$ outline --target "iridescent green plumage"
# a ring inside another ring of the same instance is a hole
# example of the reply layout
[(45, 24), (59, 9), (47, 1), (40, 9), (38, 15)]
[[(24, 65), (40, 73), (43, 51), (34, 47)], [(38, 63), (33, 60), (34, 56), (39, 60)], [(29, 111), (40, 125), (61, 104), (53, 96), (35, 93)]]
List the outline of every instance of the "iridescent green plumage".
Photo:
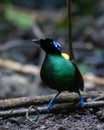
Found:
[(41, 78), (50, 88), (55, 89), (58, 91), (58, 92), (55, 97), (53, 97), (48, 106), (48, 111), (51, 108), (56, 98), (60, 93), (62, 91), (77, 92), (79, 94), (80, 100), (80, 106), (83, 106), (83, 99), (81, 95), (79, 90), (83, 90), (84, 86), (83, 79), (79, 70), (77, 66), (73, 60), (71, 59), (65, 59), (61, 54), (61, 48), (60, 44), (56, 42), (49, 38), (44, 40), (42, 39), (38, 41), (34, 41), (39, 44), (40, 44), (41, 48), (46, 52), (46, 56), (41, 68), (41, 73), (40, 71)]
[(41, 70), (41, 77), (44, 82), (50, 87), (59, 91), (63, 91), (70, 90), (71, 87), (73, 83), (75, 75), (75, 68), (71, 62), (70, 62), (60, 55), (55, 54), (51, 55), (52, 54), (46, 54), (46, 56), (43, 64)]

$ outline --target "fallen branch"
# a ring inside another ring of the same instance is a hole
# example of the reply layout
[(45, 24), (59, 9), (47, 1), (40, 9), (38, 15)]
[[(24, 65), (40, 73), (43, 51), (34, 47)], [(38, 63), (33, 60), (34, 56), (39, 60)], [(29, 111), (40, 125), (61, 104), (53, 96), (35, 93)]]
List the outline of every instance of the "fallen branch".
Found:
[(94, 76), (90, 76), (86, 74), (86, 75), (83, 76), (85, 81), (93, 82), (93, 83), (97, 84), (104, 85), (104, 78), (103, 78), (96, 76), (92, 75)]
[[(34, 106), (45, 104), (49, 102), (53, 96), (54, 95), (49, 95), (45, 96), (41, 96), (27, 97), (18, 98), (8, 99), (0, 100), (0, 110), (5, 110), (15, 108), (24, 107), (28, 107), (32, 105), (36, 105)], [(74, 93), (62, 93), (55, 101), (55, 103), (70, 103), (68, 102), (72, 103), (76, 102), (80, 99), (79, 98), (78, 94)], [(83, 98), (85, 99), (91, 97), (89, 98), (94, 98), (100, 96), (100, 95), (104, 95), (102, 92), (102, 94), (96, 91), (92, 92), (94, 91), (87, 93), (82, 93)]]
[(16, 71), (22, 73), (30, 74), (34, 75), (38, 75), (39, 73), (39, 69), (40, 71), (39, 67), (38, 67), (34, 65), (23, 65), (17, 62), (13, 61), (0, 59), (0, 67), (10, 69), (14, 71)]
[[(104, 107), (104, 101), (96, 101), (92, 102), (88, 102), (84, 103), (84, 104), (83, 108), (81, 108), (76, 104), (72, 104), (66, 103), (62, 104), (58, 104), (56, 105), (55, 103), (51, 111), (49, 112), (52, 113), (60, 113), (61, 112), (62, 114), (62, 111), (66, 112), (73, 111), (77, 109), (82, 109), (91, 108)], [(6, 118), (4, 117), (22, 116), (26, 115), (26, 113), (28, 109), (22, 109), (20, 110), (15, 110), (11, 112), (12, 111), (4, 111), (0, 112), (0, 117), (3, 118), (3, 117)], [(39, 112), (39, 114), (45, 114), (49, 113), (46, 108), (47, 107), (39, 107), (37, 108)], [(37, 112), (36, 111), (31, 109), (30, 114), (38, 115), (37, 114)]]

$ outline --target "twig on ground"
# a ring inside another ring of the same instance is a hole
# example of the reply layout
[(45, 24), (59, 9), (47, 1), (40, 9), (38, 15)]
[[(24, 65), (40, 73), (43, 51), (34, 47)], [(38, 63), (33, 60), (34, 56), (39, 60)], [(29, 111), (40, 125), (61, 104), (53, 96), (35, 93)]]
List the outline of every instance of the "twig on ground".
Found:
[[(54, 104), (54, 105), (51, 111), (49, 112), (52, 113), (60, 113), (61, 112), (62, 114), (62, 110), (64, 112), (68, 112), (73, 111), (77, 109), (82, 109), (91, 108), (104, 107), (104, 101), (96, 101), (92, 102), (88, 102), (84, 103), (84, 104), (83, 108), (81, 108), (76, 104), (62, 103), (64, 104)], [(0, 117), (3, 118), (4, 116), (4, 119), (7, 115), (7, 117), (11, 117), (16, 116), (14, 117), (19, 116), (23, 116), (27, 114), (25, 113), (29, 110), (27, 109), (21, 109), (19, 110), (15, 110), (11, 112), (12, 111), (4, 111), (0, 112)], [(45, 114), (49, 113), (46, 108), (47, 107), (37, 107), (38, 110), (40, 114)], [(36, 110), (32, 110), (31, 108), (30, 114), (32, 114), (37, 115), (37, 111)]]
[[(45, 104), (49, 102), (53, 96), (54, 95), (49, 95), (45, 96), (41, 96), (27, 97), (18, 98), (8, 99), (0, 100), (0, 110), (4, 110), (23, 107), (28, 107), (32, 105), (39, 106), (43, 104)], [(74, 93), (62, 93), (55, 101), (55, 103), (70, 103), (68, 102), (72, 103), (76, 102), (80, 99), (79, 98), (78, 94)], [(104, 95), (103, 93), (100, 93), (96, 91), (92, 92), (94, 91), (88, 93), (84, 93), (83, 91), (82, 95), (84, 99), (86, 99), (90, 97), (90, 98), (94, 98), (100, 96), (100, 95)]]
[(96, 101), (104, 100), (104, 95), (101, 95), (97, 97), (93, 100)]

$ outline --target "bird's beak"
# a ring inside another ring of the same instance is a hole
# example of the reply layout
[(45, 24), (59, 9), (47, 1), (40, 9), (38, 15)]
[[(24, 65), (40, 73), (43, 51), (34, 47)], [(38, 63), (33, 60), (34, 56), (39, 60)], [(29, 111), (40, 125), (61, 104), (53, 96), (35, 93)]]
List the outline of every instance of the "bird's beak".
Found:
[(40, 41), (36, 39), (33, 39), (31, 40), (37, 44), (40, 44)]

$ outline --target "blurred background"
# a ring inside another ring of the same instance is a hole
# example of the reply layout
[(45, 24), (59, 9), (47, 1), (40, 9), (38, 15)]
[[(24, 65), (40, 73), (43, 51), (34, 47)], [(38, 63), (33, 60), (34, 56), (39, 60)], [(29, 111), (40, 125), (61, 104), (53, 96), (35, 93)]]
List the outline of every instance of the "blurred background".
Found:
[[(62, 46), (62, 51), (68, 53), (68, 39), (67, 8), (67, 4), (66, 0), (33, 0), (0, 0), (0, 99), (9, 98), (19, 97), (23, 96), (44, 95), (54, 93), (55, 91), (48, 88), (41, 80), (39, 74), (40, 68), (45, 55), (43, 51), (41, 50), (39, 46), (32, 42), (32, 39), (48, 38), (46, 37), (52, 38), (59, 42)], [(73, 45), (75, 56), (76, 61), (83, 75), (85, 82), (85, 91), (90, 91), (94, 90), (103, 91), (104, 89), (104, 0), (73, 0), (71, 5), (72, 21), (72, 35)]]

